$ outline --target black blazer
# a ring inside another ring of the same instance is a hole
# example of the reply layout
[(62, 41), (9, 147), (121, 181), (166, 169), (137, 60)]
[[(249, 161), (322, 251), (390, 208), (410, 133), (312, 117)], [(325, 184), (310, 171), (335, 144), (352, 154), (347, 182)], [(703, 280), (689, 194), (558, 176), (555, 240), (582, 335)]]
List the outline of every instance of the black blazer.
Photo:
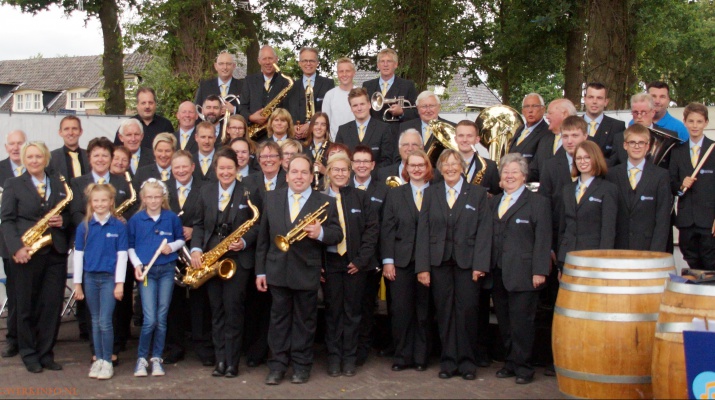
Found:
[(362, 144), (371, 148), (377, 168), (392, 164), (395, 159), (395, 154), (394, 141), (392, 138), (392, 134), (388, 125), (374, 118), (370, 118), (366, 128), (364, 137), (362, 141), (359, 140), (357, 124), (353, 121), (344, 124), (338, 128), (338, 132), (335, 141), (337, 143), (342, 143), (348, 146), (351, 152), (354, 150), (357, 145)]
[[(288, 81), (282, 77), (280, 73), (275, 73), (271, 81), (270, 90), (266, 91), (264, 87), (264, 80), (263, 75), (260, 71), (259, 73), (248, 75), (243, 81), (240, 98), (241, 100), (240, 113), (250, 125), (249, 116), (264, 107), (284, 89), (288, 86)], [(277, 106), (285, 109), (285, 99)]]
[[(191, 153), (194, 153), (198, 151), (198, 145), (195, 138), (196, 130), (195, 127), (191, 133), (186, 144), (185, 148), (183, 149)], [(177, 141), (177, 150), (180, 149), (181, 139), (180, 135), (180, 131), (174, 131), (174, 136)], [(219, 141), (217, 138), (217, 142)]]
[[(221, 96), (221, 92), (217, 77), (213, 77), (213, 78), (200, 81), (196, 94), (194, 104), (202, 106), (205, 99), (210, 95)], [(227, 90), (227, 94), (230, 95), (240, 96), (243, 83), (243, 79), (232, 78)], [(238, 113), (241, 101), (233, 100), (231, 102), (236, 109), (236, 113)]]
[[(413, 81), (405, 79), (395, 76), (394, 82), (389, 89), (385, 97), (389, 99), (402, 96), (407, 100), (409, 100), (412, 105), (416, 105), (417, 92), (416, 87)], [(367, 89), (369, 98), (376, 92), (382, 92), (379, 82), (380, 78), (376, 78), (363, 82), (363, 87)], [(402, 122), (413, 119), (418, 118), (418, 114), (416, 108), (404, 109), (404, 114), (400, 119)], [(376, 119), (382, 122), (386, 107), (379, 111), (371, 110), (371, 116)], [(399, 127), (399, 122), (394, 122), (395, 130)], [(388, 113), (388, 117), (392, 117), (390, 113)]]
[[(379, 224), (377, 212), (372, 206), (370, 199), (365, 191), (348, 186), (340, 189), (342, 207), (344, 216), (346, 223), (346, 229), (347, 261), (352, 263), (362, 271), (374, 270), (379, 267), (376, 250), (379, 236)], [(344, 266), (345, 271), (348, 266)]]
[[(216, 182), (217, 180), (214, 163), (212, 162), (208, 167), (207, 173), (204, 176), (201, 166), (199, 152), (197, 151), (192, 153), (193, 159), (195, 166), (193, 174), (194, 181), (200, 180), (206, 182)], [(216, 154), (214, 151), (214, 158)]]
[(500, 219), (498, 215), (498, 210), (503, 194), (499, 194), (491, 199), (491, 207), (494, 224), (494, 237), (492, 247), (492, 269), (501, 268), (505, 288), (509, 291), (532, 291), (542, 289), (533, 287), (533, 275), (548, 275), (550, 271), (551, 257), (550, 258), (552, 223), (551, 210), (548, 200), (537, 194), (525, 189), (514, 204), (513, 203)]
[[(478, 271), (489, 272), (492, 241), (493, 222), (490, 208), (487, 202), (487, 191), (483, 187), (469, 184), (465, 180), (453, 208), (449, 208), (446, 198), (446, 183), (442, 182), (438, 184), (429, 186), (425, 191), (422, 204), (417, 231), (417, 246), (415, 254), (415, 263), (416, 273), (430, 271), (431, 266), (438, 266), (450, 259), (450, 253), (460, 268)], [(451, 243), (447, 240), (450, 227)]]
[[(243, 184), (251, 193), (255, 193), (259, 196), (263, 203), (265, 203), (267, 190), (265, 188), (265, 176), (261, 170), (258, 170), (242, 180)], [(287, 187), (286, 174), (284, 170), (280, 168), (276, 178), (276, 185), (274, 189), (275, 190), (281, 189)]]
[[(138, 172), (140, 168), (145, 167), (143, 166), (151, 165), (155, 164), (155, 159), (152, 148), (141, 147), (141, 151), (138, 164), (137, 171)], [(131, 165), (131, 156), (130, 158), (130, 165), (127, 170), (132, 176), (136, 175), (132, 172)]]
[[(290, 113), (294, 123), (307, 123), (306, 118), (306, 106), (305, 89), (303, 85), (303, 75), (295, 79), (294, 84), (285, 101), (287, 108)], [(315, 112), (322, 111), (323, 100), (327, 91), (335, 87), (334, 80), (318, 75), (317, 72), (314, 76), (313, 89), (313, 95)]]
[(538, 193), (549, 199), (552, 212), (552, 226), (553, 230), (552, 245), (556, 251), (558, 247), (559, 241), (558, 242), (559, 225), (563, 208), (563, 200), (562, 193), (563, 187), (572, 181), (571, 172), (566, 153), (564, 149), (560, 148), (557, 152), (556, 156), (544, 163), (543, 167), (543, 171), (540, 177), (540, 184)]
[[(138, 168), (135, 176), (133, 177), (132, 182), (134, 186), (138, 194), (140, 192), (141, 186), (147, 179), (152, 178), (156, 179), (161, 181), (161, 173), (155, 161), (151, 164)], [(171, 173), (169, 173), (169, 178), (171, 177)]]
[(646, 161), (641, 177), (635, 191), (631, 188), (626, 164), (621, 164), (608, 171), (607, 180), (615, 184), (618, 189), (618, 209), (616, 229), (615, 248), (622, 249), (660, 251), (665, 253), (670, 227), (670, 216), (673, 200), (669, 185), (669, 176), (667, 171)]
[[(486, 188), (489, 193), (493, 195), (499, 194), (503, 191), (500, 186), (500, 178), (497, 164), (492, 160), (484, 158), (483, 159), (486, 165), (486, 168), (480, 184), (482, 187)], [(483, 167), (483, 165), (476, 153), (475, 153), (473, 157), (474, 171), (471, 177), (473, 179), (480, 172)], [(471, 164), (467, 164), (467, 169), (469, 170)], [(464, 175), (466, 178), (468, 171), (466, 171)], [(473, 181), (469, 180), (470, 184)]]
[(15, 177), (9, 157), (0, 162), (0, 187), (4, 187), (4, 184), (7, 179)]
[[(379, 220), (382, 220), (383, 210), (386, 198), (389, 188), (384, 182), (373, 177), (364, 192), (365, 192), (370, 202), (373, 209), (377, 214)], [(355, 187), (353, 177), (349, 181), (348, 186)]]
[[(70, 205), (70, 210), (72, 225), (75, 230), (82, 222), (86, 214), (87, 200), (84, 194), (85, 189), (92, 183), (94, 183), (94, 179), (91, 172), (71, 180), (71, 188), (73, 192), (73, 199)], [(111, 174), (109, 183), (116, 189), (115, 204), (116, 208), (125, 201), (130, 198), (131, 194), (128, 184), (124, 176)], [(134, 214), (130, 213), (133, 207), (124, 214), (126, 221)], [(136, 204), (140, 203), (138, 192)]]
[[(613, 150), (608, 161), (608, 166), (613, 166), (626, 163), (628, 159), (627, 152), (624, 147), (624, 130), (613, 135)], [(678, 133), (674, 131), (661, 127), (654, 123), (654, 127), (659, 130), (671, 135), (671, 136), (678, 137)], [(669, 163), (670, 155), (674, 149), (661, 161), (661, 163), (657, 166), (667, 169), (669, 168)], [(648, 155), (647, 160), (651, 161), (650, 155)], [(652, 139), (651, 144), (652, 146)]]
[(548, 127), (548, 123), (542, 117), (541, 121), (531, 128), (532, 130), (527, 138), (525, 138), (523, 142), (517, 145), (518, 139), (526, 128), (526, 124), (518, 129), (510, 143), (508, 153), (519, 153), (530, 163), (533, 161), (536, 154), (539, 143), (543, 137), (551, 133)]
[[(290, 205), (288, 201), (288, 188), (283, 188), (268, 192), (263, 207), (256, 253), (256, 275), (265, 274), (269, 286), (278, 286), (285, 287), (295, 290), (306, 290), (317, 291), (320, 286), (320, 276), (323, 265), (323, 258), (326, 245), (336, 245), (344, 238), (339, 222), (336, 206), (334, 199), (322, 193), (313, 190), (294, 222), (290, 221)], [(329, 202), (326, 221), (322, 224), (323, 234), (323, 242), (305, 237), (303, 240), (293, 242), (287, 252), (280, 251), (273, 240), (278, 235), (285, 235), (294, 228), (296, 223), (309, 214), (321, 207), (325, 202)]]
[[(589, 140), (591, 140), (598, 144), (607, 160), (609, 159), (614, 150), (613, 145), (614, 134), (625, 131), (625, 124), (623, 121), (604, 115), (602, 121), (593, 137), (589, 136)], [(590, 127), (586, 129), (590, 131)]]
[[(219, 182), (212, 182), (203, 185), (199, 190), (198, 203), (195, 209), (196, 213), (191, 243), (191, 248), (200, 248), (205, 252), (210, 251), (209, 241), (215, 230), (219, 211), (218, 206), (218, 192)], [(257, 197), (252, 195), (246, 196), (246, 187), (240, 182), (236, 181), (232, 198), (226, 209), (229, 213), (228, 219), (231, 223), (231, 231), (235, 231), (245, 222), (253, 218), (253, 213), (247, 203), (248, 198), (260, 211), (261, 205)], [(258, 233), (258, 222), (251, 227), (251, 228), (242, 238), (245, 242), (245, 248), (238, 252), (229, 251), (223, 258), (228, 257), (236, 258), (240, 267), (246, 269), (253, 269), (255, 259), (255, 246)]]
[(579, 250), (602, 249), (613, 249), (615, 241), (618, 191), (616, 185), (599, 177), (595, 177), (577, 205), (575, 193), (579, 181), (567, 183), (562, 190), (562, 210), (559, 228), (560, 233), (559, 238), (558, 260), (563, 263), (565, 259), (567, 252)]
[[(46, 173), (49, 178), (50, 194), (49, 199), (46, 201), (40, 197), (29, 173), (26, 172), (17, 177), (8, 179), (5, 184), (0, 212), (1, 228), (6, 247), (1, 249), (6, 254), (0, 254), (4, 258), (8, 258), (16, 253), (23, 245), (21, 238), (24, 233), (33, 226), (61, 201), (68, 197), (65, 188), (57, 174), (51, 174), (46, 169)], [(59, 228), (49, 228), (46, 233), (52, 234), (52, 246), (59, 254), (66, 254), (69, 248), (68, 228), (70, 223), (69, 205), (60, 213), (64, 224)], [(50, 250), (50, 246), (45, 246), (36, 253), (35, 257), (47, 254)]]
[[(696, 227), (711, 230), (715, 217), (715, 154), (711, 154), (697, 175), (697, 180), (683, 196), (679, 197), (675, 222), (676, 228)], [(675, 147), (671, 152), (670, 168), (669, 166), (671, 189), (673, 194), (677, 195), (685, 177), (691, 175), (694, 171), (690, 157), (690, 146), (689, 141)], [(698, 161), (699, 163), (707, 150), (714, 142), (704, 136)]]
[(419, 219), (419, 214), (413, 198), (411, 185), (404, 185), (388, 191), (383, 209), (383, 215), (381, 225), (380, 247), (382, 259), (393, 259), (396, 267), (405, 268), (415, 260), (415, 246), (417, 239), (417, 227)]
[(172, 177), (166, 182), (168, 190), (169, 204), (172, 211), (178, 215), (182, 222), (182, 226), (188, 227), (192, 227), (197, 223), (196, 221), (200, 214), (199, 205), (199, 200), (201, 188), (205, 184), (201, 181), (193, 180), (191, 184), (191, 189), (185, 201), (183, 209), (179, 204), (176, 180)]
[(562, 146), (558, 149), (556, 154), (553, 154), (553, 147), (556, 136), (548, 130), (539, 141), (536, 152), (532, 160), (529, 164), (529, 173), (528, 182), (540, 182), (541, 179), (540, 174), (545, 167), (546, 162), (558, 155), (560, 152), (565, 151)]
[[(56, 149), (51, 152), (50, 170), (54, 173), (60, 174), (69, 180), (74, 177), (69, 173), (67, 165), (67, 161), (68, 157), (65, 151), (64, 152), (65, 147), (63, 147)], [(88, 159), (88, 155), (85, 149), (79, 148), (79, 156), (81, 164), (84, 166), (85, 171), (89, 171), (90, 167)]]

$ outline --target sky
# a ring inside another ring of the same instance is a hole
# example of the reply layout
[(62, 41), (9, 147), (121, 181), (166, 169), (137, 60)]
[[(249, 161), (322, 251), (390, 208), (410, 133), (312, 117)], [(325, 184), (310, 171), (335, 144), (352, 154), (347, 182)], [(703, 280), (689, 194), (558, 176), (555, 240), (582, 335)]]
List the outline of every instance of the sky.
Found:
[(0, 60), (26, 59), (40, 54), (44, 57), (91, 55), (102, 54), (103, 48), (102, 35), (99, 20), (95, 18), (90, 19), (85, 27), (86, 12), (75, 11), (68, 18), (59, 7), (53, 6), (50, 10), (39, 12), (36, 16), (22, 13), (18, 8), (7, 5), (0, 5)]

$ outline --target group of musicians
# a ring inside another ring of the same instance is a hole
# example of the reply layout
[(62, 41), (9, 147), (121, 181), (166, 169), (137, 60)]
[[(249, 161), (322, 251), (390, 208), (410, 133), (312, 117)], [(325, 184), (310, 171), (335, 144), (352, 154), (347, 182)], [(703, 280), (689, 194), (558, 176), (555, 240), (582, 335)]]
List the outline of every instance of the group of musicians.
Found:
[[(370, 352), (377, 294), (383, 280), (386, 287), (391, 340), (392, 371), (428, 369), (432, 349), (440, 351), (438, 378), (476, 379), (477, 367), (490, 366), (488, 319), (491, 298), (498, 321), (506, 362), (496, 375), (525, 385), (534, 379), (534, 353), (551, 349), (534, 349), (537, 306), (553, 307), (566, 251), (609, 248), (672, 251), (672, 204), (678, 195), (676, 222), (684, 258), (692, 268), (715, 269), (715, 157), (709, 157), (713, 142), (702, 134), (708, 122), (708, 108), (695, 102), (684, 109), (684, 131), (655, 94), (669, 95), (667, 85), (656, 82), (630, 100), (634, 122), (630, 127), (603, 114), (608, 102), (607, 88), (595, 82), (587, 85), (583, 117), (568, 99), (557, 99), (546, 105), (539, 94), (529, 93), (522, 102), (523, 126), (514, 128), (498, 164), (479, 153), (480, 127), (467, 119), (455, 125), (439, 117), (440, 99), (432, 92), (417, 93), (413, 82), (395, 76), (399, 57), (391, 48), (377, 53), (379, 76), (356, 89), (351, 83), (356, 69), (348, 58), (336, 62), (340, 86), (317, 74), (318, 50), (304, 47), (298, 55), (303, 76), (293, 80), (276, 71), (277, 55), (266, 45), (258, 53), (261, 72), (237, 81), (232, 75), (236, 65), (232, 54), (220, 53), (215, 64), (217, 78), (201, 82), (194, 101), (179, 105), (176, 132), (156, 114), (156, 95), (149, 87), (138, 90), (138, 116), (121, 121), (114, 144), (105, 137), (93, 139), (86, 150), (80, 148), (81, 121), (72, 115), (61, 119), (59, 133), (65, 145), (49, 153), (43, 143), (27, 142), (23, 131), (11, 131), (5, 140), (9, 158), (0, 162), (0, 181), (3, 185), (0, 251), (6, 271), (10, 314), (4, 358), (20, 354), (27, 368), (61, 370), (53, 355), (74, 228), (83, 221), (87, 201), (82, 193), (89, 184), (112, 184), (125, 222), (140, 208), (135, 196), (146, 179), (164, 181), (169, 208), (181, 218), (187, 255), (176, 281), (207, 268), (210, 255), (235, 261), (234, 272), (209, 279), (204, 284), (174, 287), (163, 363), (177, 363), (191, 346), (214, 377), (237, 377), (240, 358), (244, 353), (251, 368), (268, 361), (267, 385), (279, 384), (292, 367), (292, 384), (310, 380), (320, 297), (324, 306), (328, 375), (354, 376)], [(132, 304), (142, 300), (126, 294), (115, 309), (113, 363), (129, 338)], [(53, 241), (32, 254), (23, 234), (44, 222)], [(124, 294), (133, 292), (134, 271), (127, 267)], [(659, 148), (664, 141), (675, 146), (667, 155)], [(384, 104), (382, 109), (373, 109), (375, 95)], [(547, 357), (545, 374), (554, 374)], [(445, 142), (444, 135), (453, 136), (452, 146)]]

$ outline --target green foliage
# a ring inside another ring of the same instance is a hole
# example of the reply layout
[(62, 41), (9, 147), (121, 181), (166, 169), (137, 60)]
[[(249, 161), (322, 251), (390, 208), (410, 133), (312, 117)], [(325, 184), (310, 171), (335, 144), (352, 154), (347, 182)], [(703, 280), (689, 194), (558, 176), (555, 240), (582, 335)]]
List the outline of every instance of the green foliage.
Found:
[(149, 86), (155, 89), (157, 96), (157, 113), (169, 119), (175, 127), (179, 125), (175, 115), (178, 108), (181, 103), (188, 100), (193, 101), (197, 85), (196, 81), (185, 75), (176, 75), (172, 73), (172, 67), (170, 61), (166, 58), (157, 54), (147, 66), (144, 72), (142, 85)]

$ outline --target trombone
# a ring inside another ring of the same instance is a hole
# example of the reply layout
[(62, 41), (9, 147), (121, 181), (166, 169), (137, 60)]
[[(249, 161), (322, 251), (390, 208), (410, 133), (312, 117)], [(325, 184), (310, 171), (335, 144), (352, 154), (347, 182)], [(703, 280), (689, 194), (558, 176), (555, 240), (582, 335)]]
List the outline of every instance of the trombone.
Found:
[(307, 226), (316, 222), (321, 224), (327, 220), (327, 208), (330, 202), (326, 202), (314, 212), (307, 215), (297, 223), (295, 227), (290, 230), (285, 236), (281, 235), (277, 235), (274, 240), (275, 244), (281, 251), (286, 252), (288, 251), (291, 244), (303, 239), (307, 236), (307, 232), (303, 230)]
[(371, 106), (374, 111), (381, 111), (386, 104), (388, 108), (383, 114), (383, 121), (388, 122), (392, 122), (399, 121), (399, 118), (396, 118), (393, 116), (388, 117), (387, 113), (389, 112), (389, 106), (393, 104), (397, 104), (404, 109), (417, 108), (410, 101), (404, 98), (404, 96), (399, 96), (395, 98), (385, 98), (380, 91), (376, 91), (371, 97)]

